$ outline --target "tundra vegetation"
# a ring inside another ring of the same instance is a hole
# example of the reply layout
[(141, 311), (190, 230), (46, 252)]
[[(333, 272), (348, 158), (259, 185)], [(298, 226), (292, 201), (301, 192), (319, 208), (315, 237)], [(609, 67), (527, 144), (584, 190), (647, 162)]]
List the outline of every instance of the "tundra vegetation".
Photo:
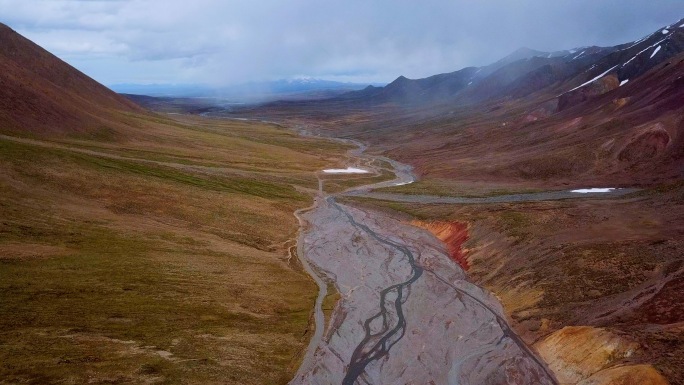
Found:
[[(287, 383), (297, 366), (297, 357), (308, 341), (309, 319), (317, 289), (315, 283), (293, 263), (288, 265), (287, 250), (299, 227), (292, 211), (308, 206), (318, 185), (314, 171), (343, 164), (347, 146), (325, 140), (305, 138), (271, 124), (144, 114), (128, 114), (127, 119), (137, 122), (142, 133), (132, 139), (67, 134), (41, 139), (6, 135), (0, 138), (0, 331), (0, 383), (243, 383), (268, 384)], [(357, 175), (354, 183), (369, 183)]]

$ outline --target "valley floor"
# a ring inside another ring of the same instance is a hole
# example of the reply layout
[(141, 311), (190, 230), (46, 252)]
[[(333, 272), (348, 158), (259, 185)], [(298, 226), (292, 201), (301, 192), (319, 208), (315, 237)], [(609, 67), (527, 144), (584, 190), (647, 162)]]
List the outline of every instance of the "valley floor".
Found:
[[(568, 125), (561, 124), (562, 116), (526, 123), (524, 108), (459, 111), (445, 115), (388, 105), (373, 109), (359, 105), (357, 109), (321, 104), (303, 105), (272, 105), (251, 112), (305, 126), (316, 127), (322, 133), (366, 141), (370, 154), (392, 156), (415, 167), (420, 179), (415, 183), (393, 186), (362, 196), (347, 196), (339, 202), (371, 210), (383, 207), (387, 213), (430, 230), (447, 244), (450, 253), (466, 270), (470, 279), (499, 297), (515, 331), (547, 359), (551, 368), (569, 373), (561, 383), (661, 383), (683, 384), (684, 308), (684, 242), (684, 187), (679, 166), (680, 136), (672, 140), (667, 153), (643, 151), (654, 156), (637, 161), (606, 152), (602, 144), (619, 142), (631, 149), (632, 131), (640, 128), (629, 121), (612, 118), (599, 108), (592, 116), (580, 116)], [(568, 200), (573, 194), (557, 191), (593, 187), (623, 187), (610, 197), (586, 196)], [(661, 117), (667, 127), (679, 126), (681, 114)], [(597, 117), (603, 124), (583, 126)], [(593, 372), (599, 377), (588, 379)]]
[[(68, 137), (46, 140), (0, 136), (0, 323), (0, 383), (289, 383), (303, 362), (295, 380), (304, 383), (311, 373), (385, 378), (381, 367), (392, 368), (390, 361), (375, 361), (372, 338), (352, 331), (355, 317), (368, 320), (373, 331), (371, 308), (364, 317), (354, 312), (364, 307), (354, 292), (355, 267), (372, 281), (371, 267), (361, 264), (329, 274), (340, 261), (324, 250), (336, 246), (374, 255), (391, 246), (381, 240), (419, 238), (395, 249), (420, 250), (420, 269), (440, 267), (485, 302), (497, 303), (471, 283), (482, 286), (499, 297), (503, 326), (509, 321), (521, 344), (494, 344), (489, 363), (502, 359), (502, 366), (487, 366), (495, 374), (512, 355), (521, 354), (514, 367), (539, 353), (557, 378), (562, 371), (573, 373), (562, 383), (578, 383), (594, 374), (614, 379), (623, 376), (659, 384), (658, 370), (674, 384), (683, 382), (682, 284), (684, 265), (682, 245), (684, 189), (680, 183), (626, 193), (621, 197), (524, 202), (484, 201), (467, 203), (422, 201), (406, 203), (372, 198), (361, 186), (390, 187), (393, 193), (435, 193), (438, 182), (427, 178), (413, 185), (408, 169), (399, 169), (400, 180), (389, 182), (401, 165), (381, 156), (361, 158), (350, 142), (299, 136), (271, 124), (178, 116), (154, 119), (140, 116), (146, 135), (133, 141), (99, 141)], [(419, 306), (455, 297), (436, 285), (415, 287), (400, 310), (382, 307), (381, 318), (411, 336), (405, 340), (388, 335), (382, 351), (391, 349), (417, 359), (454, 346), (421, 335), (415, 325), (433, 321), (416, 319), (431, 312)], [(540, 192), (517, 187), (462, 184), (458, 188), (469, 196)], [(317, 287), (294, 257), (313, 258), (316, 273), (327, 274), (328, 293), (316, 300)], [(294, 252), (299, 222), (291, 213), (310, 205), (317, 194), (319, 207), (309, 214), (299, 253)], [(319, 170), (352, 166), (377, 170), (368, 174), (329, 175), (319, 184)], [(339, 352), (357, 358), (350, 371), (326, 360), (324, 352)], [(390, 258), (383, 263), (388, 275), (373, 280), (411, 278)], [(312, 310), (315, 304), (322, 311), (325, 330), (316, 330)], [(355, 192), (333, 201), (322, 199), (321, 188), (330, 195), (354, 188)], [(445, 304), (444, 328), (459, 318)], [(483, 367), (469, 374), (474, 383), (487, 376)], [(567, 352), (588, 350), (598, 353), (572, 358)], [(305, 351), (314, 331), (317, 350)], [(310, 238), (313, 230), (334, 238)], [(463, 325), (478, 325), (478, 317), (469, 317)], [(441, 256), (429, 261), (426, 247)], [(410, 293), (401, 287), (390, 299)], [(422, 344), (427, 348), (417, 351), (405, 350)], [(338, 237), (349, 224), (349, 237)], [(418, 226), (431, 231), (445, 246)], [(426, 374), (405, 372), (420, 379)]]
[[(447, 353), (458, 341), (469, 342), (467, 327), (459, 321), (463, 311), (443, 318), (465, 337), (431, 340), (427, 337), (440, 328), (439, 313), (460, 308), (455, 302), (439, 307), (440, 298), (462, 298), (462, 294), (450, 295), (449, 290), (429, 289), (411, 280), (404, 262), (417, 252), (416, 266), (447, 275), (454, 269), (467, 271), (468, 280), (483, 285), (499, 297), (513, 326), (535, 353), (540, 354), (561, 384), (664, 384), (681, 382), (681, 364), (678, 346), (682, 346), (680, 283), (684, 275), (681, 242), (682, 185), (677, 183), (654, 189), (624, 190), (612, 194), (542, 193), (538, 192), (461, 198), (376, 193), (370, 186), (347, 190), (340, 199), (353, 205), (349, 208), (335, 202), (335, 198), (320, 196), (318, 206), (308, 217), (310, 228), (302, 240), (306, 257), (341, 291), (341, 298), (328, 324), (325, 337), (315, 352), (316, 361), (297, 377), (294, 383), (320, 382), (339, 383), (342, 373), (353, 373), (355, 358), (365, 366), (358, 372), (368, 383), (413, 382), (412, 375), (439, 383), (508, 383), (511, 379), (489, 377), (498, 370), (511, 374), (517, 369), (497, 361), (497, 357), (511, 357), (496, 347), (489, 348), (488, 368), (471, 368), (465, 378), (462, 372), (449, 370), (452, 363), (465, 364), (456, 353)], [(396, 287), (401, 298), (401, 283), (391, 286), (387, 281), (407, 282), (407, 297), (398, 313), (386, 311), (382, 288)], [(429, 238), (419, 237), (420, 231), (408, 223), (431, 231), (444, 242), (452, 263), (443, 264), (449, 257), (434, 257)], [(361, 339), (360, 314), (372, 315), (372, 299), (379, 295), (381, 312), (366, 321), (366, 339)], [(403, 370), (392, 370), (392, 357), (425, 364)], [(452, 357), (441, 365), (430, 368), (431, 355)], [(425, 309), (414, 309), (410, 296), (420, 297)], [(402, 180), (372, 185), (411, 187)], [(477, 324), (480, 315), (474, 313), (465, 319), (471, 324)], [(376, 211), (378, 207), (385, 207), (393, 220)], [(403, 334), (419, 340), (401, 344)], [(380, 345), (364, 345), (381, 338), (388, 339)], [(436, 298), (428, 299), (431, 290), (443, 293)], [(416, 316), (430, 314), (430, 320), (417, 321)], [(412, 314), (412, 322), (404, 321), (404, 311)], [(387, 330), (373, 323), (381, 317)], [(401, 336), (392, 336), (390, 330), (402, 330)], [(477, 193), (478, 187), (465, 185), (466, 189)], [(446, 281), (464, 282), (464, 276)], [(494, 187), (480, 191), (505, 191)], [(473, 352), (473, 347), (455, 352)], [(529, 374), (534, 370), (516, 367)]]
[(96, 140), (64, 136), (41, 140), (11, 136), (0, 136), (0, 383), (79, 383), (286, 384), (292, 377), (309, 338), (311, 310), (317, 287), (297, 265), (288, 263), (288, 251), (299, 227), (293, 212), (312, 203), (310, 191), (316, 192), (315, 171), (342, 164), (348, 146), (314, 138), (304, 138), (273, 125), (250, 122), (231, 122), (200, 118), (140, 115), (127, 117), (144, 128), (131, 140)]

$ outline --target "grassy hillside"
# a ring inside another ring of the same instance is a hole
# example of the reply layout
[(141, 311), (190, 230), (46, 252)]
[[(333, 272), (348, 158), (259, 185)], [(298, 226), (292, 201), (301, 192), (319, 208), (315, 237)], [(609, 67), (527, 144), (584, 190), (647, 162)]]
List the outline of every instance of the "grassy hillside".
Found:
[(269, 384), (286, 383), (296, 366), (298, 354), (308, 341), (307, 330), (316, 287), (307, 275), (287, 263), (287, 242), (294, 238), (298, 227), (292, 211), (311, 204), (305, 189), (318, 186), (313, 172), (327, 166), (339, 166), (346, 147), (321, 140), (302, 138), (269, 124), (138, 115), (131, 113), (124, 118), (140, 127), (140, 134), (131, 140), (97, 141), (62, 136), (57, 142), (0, 135), (0, 383), (98, 383)]
[(143, 109), (82, 73), (14, 31), (0, 22), (0, 102), (0, 132), (11, 132), (16, 135), (53, 135), (78, 134), (91, 137), (116, 135), (116, 111), (142, 113)]

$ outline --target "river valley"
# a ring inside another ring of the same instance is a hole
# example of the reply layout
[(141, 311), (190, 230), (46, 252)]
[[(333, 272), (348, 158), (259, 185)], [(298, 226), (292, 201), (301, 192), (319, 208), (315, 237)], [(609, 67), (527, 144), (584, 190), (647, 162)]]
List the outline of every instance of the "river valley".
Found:
[[(508, 326), (501, 306), (493, 295), (468, 281), (465, 272), (449, 258), (444, 245), (429, 232), (402, 222), (379, 212), (338, 203), (335, 195), (327, 195), (322, 186), (313, 208), (297, 214), (303, 225), (298, 244), (299, 256), (307, 270), (314, 274), (321, 290), (315, 309), (316, 331), (302, 365), (291, 384), (531, 384), (555, 384), (555, 380), (544, 364)], [(392, 161), (396, 180), (353, 189), (343, 194), (359, 195), (379, 187), (408, 183), (414, 180), (409, 167)], [(323, 319), (320, 306), (325, 290), (324, 282), (333, 284), (341, 296), (327, 325), (321, 325)], [(361, 156), (363, 145), (349, 155)]]

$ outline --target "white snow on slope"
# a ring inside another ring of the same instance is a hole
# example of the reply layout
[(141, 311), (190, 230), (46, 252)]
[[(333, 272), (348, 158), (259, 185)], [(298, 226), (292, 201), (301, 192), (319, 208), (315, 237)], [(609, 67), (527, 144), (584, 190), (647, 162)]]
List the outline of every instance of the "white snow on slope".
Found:
[(568, 91), (566, 91), (566, 93), (569, 92), (576, 90), (585, 86), (601, 78), (617, 67), (619, 65), (615, 65), (603, 73), (592, 79)]
[(622, 67), (626, 66), (628, 64), (641, 54), (650, 49), (658, 45), (664, 41), (668, 39), (669, 38), (665, 38), (650, 46), (646, 48), (638, 53), (633, 57), (622, 65)]
[(650, 57), (651, 58), (652, 58), (661, 50), (661, 46), (659, 45), (655, 50)]
[(400, 186), (409, 184), (414, 183), (410, 181), (406, 181), (404, 182), (398, 182), (393, 184), (393, 186)]
[(620, 50), (620, 51), (627, 50), (639, 44), (649, 38), (652, 35), (649, 35), (644, 37), (639, 40), (635, 41), (633, 44), (626, 48)]
[(350, 167), (345, 168), (347, 169), (324, 169), (323, 171), (324, 173), (339, 174), (358, 174), (369, 173), (369, 171), (362, 169)]
[(670, 31), (667, 29), (665, 29), (660, 32), (664, 35), (669, 33)]
[(630, 80), (628, 79), (624, 79), (626, 80), (621, 81), (619, 85), (620, 86), (624, 85), (625, 84)]
[(616, 189), (614, 188), (587, 188), (583, 189), (571, 190), (572, 193), (607, 193), (612, 191)]
[(574, 60), (582, 56), (586, 51), (582, 51), (579, 55), (575, 56), (572, 60)]

